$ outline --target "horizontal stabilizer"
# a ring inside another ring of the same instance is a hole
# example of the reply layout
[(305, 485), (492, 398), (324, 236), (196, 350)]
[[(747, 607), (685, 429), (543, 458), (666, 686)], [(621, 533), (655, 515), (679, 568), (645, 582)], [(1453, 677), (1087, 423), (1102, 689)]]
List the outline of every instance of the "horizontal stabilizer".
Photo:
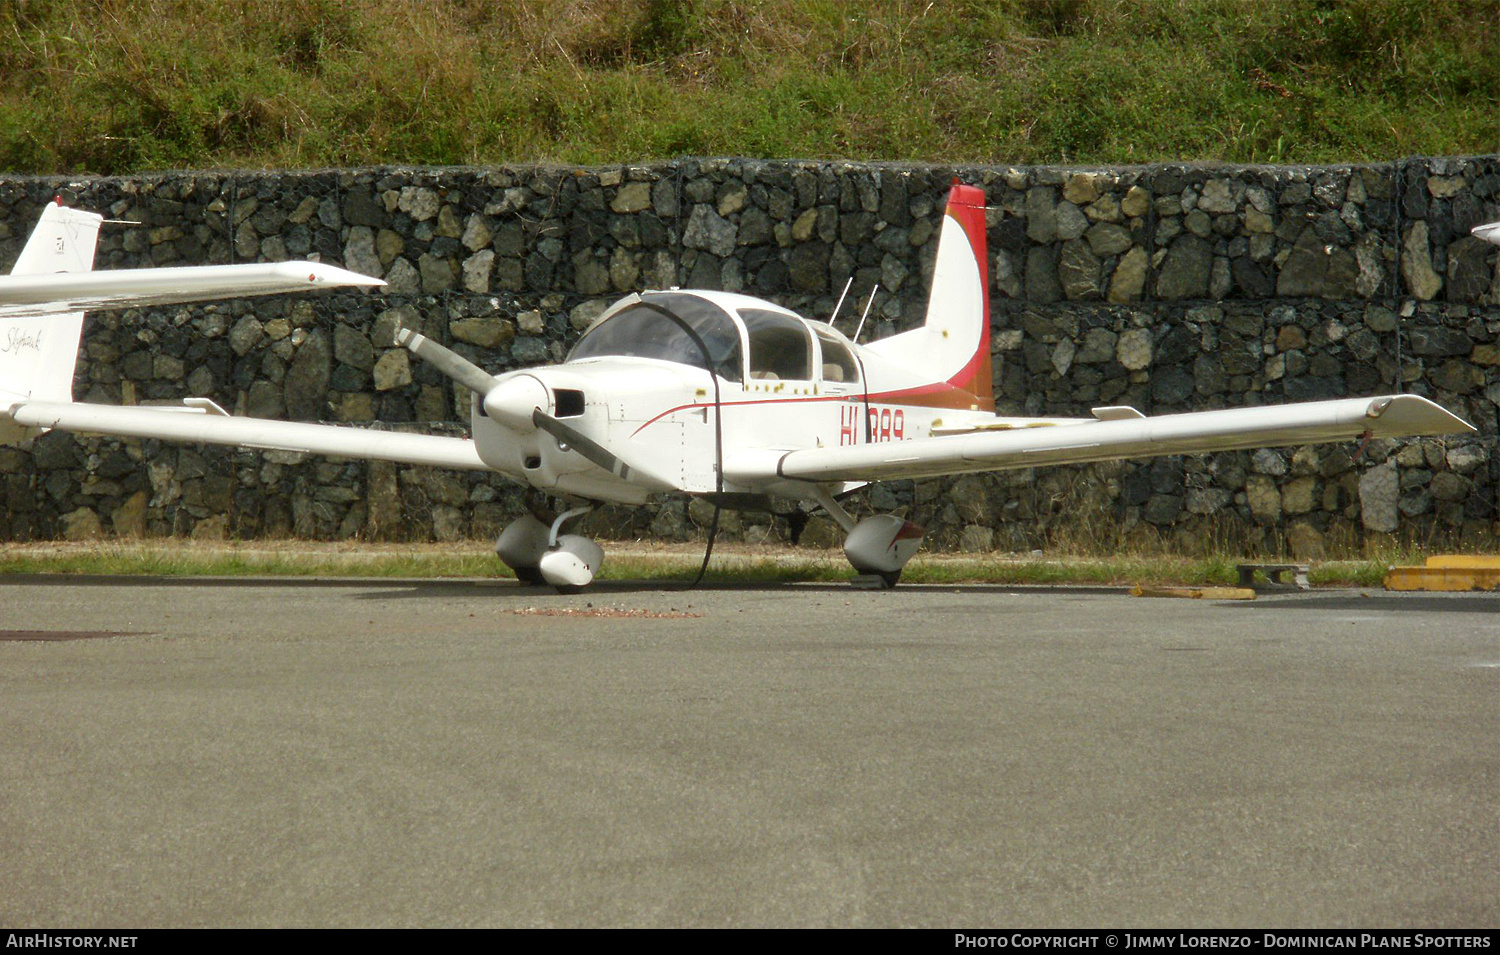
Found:
[(1198, 412), (1150, 417), (1120, 417), (1040, 428), (1022, 428), (864, 445), (799, 450), (782, 454), (772, 468), (770, 456), (738, 456), (732, 478), (745, 483), (779, 478), (818, 481), (884, 480), (1187, 453), (1198, 453), (1351, 440), (1365, 437), (1404, 437), (1466, 433), (1475, 429), (1438, 405), (1420, 396), (1401, 395)]
[(28, 427), (145, 438), (303, 452), (458, 469), (486, 469), (470, 439), (377, 430), (356, 427), (282, 421), (136, 406), (116, 406), (67, 402), (26, 402), (13, 405), (0, 415)]

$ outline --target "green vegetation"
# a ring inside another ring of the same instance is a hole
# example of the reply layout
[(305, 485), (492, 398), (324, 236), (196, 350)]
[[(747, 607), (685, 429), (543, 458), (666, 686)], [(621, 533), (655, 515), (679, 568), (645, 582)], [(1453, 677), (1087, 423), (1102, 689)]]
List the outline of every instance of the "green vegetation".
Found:
[(385, 163), (458, 164), (553, 161), (597, 164), (700, 155), (1004, 163), (1199, 160), (1294, 162), (1382, 160), (1417, 154), (1467, 154), (1500, 151), (1500, 1), (1486, 0), (872, 0), (430, 0), (8, 0), (0, 5), (0, 171), (27, 173), (122, 173), (176, 167), (305, 167)]
[[(335, 545), (288, 541), (214, 544), (165, 540), (138, 542), (12, 545), (0, 554), (0, 575), (34, 573), (152, 576), (422, 578), (509, 578), (510, 574), (481, 541), (446, 545)], [(1237, 558), (1223, 554), (1204, 557), (1151, 556), (1026, 558), (921, 554), (903, 572), (903, 584), (1126, 584), (1233, 585)], [(785, 583), (800, 582), (848, 582), (854, 575), (839, 551), (745, 547), (718, 548), (705, 579), (711, 582)], [(688, 545), (667, 549), (637, 545), (612, 546), (599, 579), (671, 583), (691, 581), (701, 563), (701, 554)], [(1419, 556), (1400, 554), (1377, 559), (1316, 562), (1310, 572), (1310, 581), (1319, 586), (1378, 586), (1392, 564), (1422, 562)]]

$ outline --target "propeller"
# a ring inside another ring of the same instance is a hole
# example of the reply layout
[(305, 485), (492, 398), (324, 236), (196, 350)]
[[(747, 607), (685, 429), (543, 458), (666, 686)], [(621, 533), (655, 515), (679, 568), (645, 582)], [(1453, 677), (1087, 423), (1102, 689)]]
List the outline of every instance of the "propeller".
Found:
[(519, 433), (541, 430), (555, 438), (562, 449), (575, 451), (591, 463), (623, 479), (659, 490), (671, 489), (674, 485), (645, 468), (628, 463), (596, 441), (545, 411), (551, 404), (546, 386), (532, 375), (519, 375), (500, 381), (478, 366), (449, 349), (409, 329), (399, 328), (395, 336), (397, 342), (419, 358), (435, 366), (445, 375), (477, 394), (486, 415)]
[(435, 365), (439, 371), (483, 397), (495, 385), (494, 377), (460, 355), (414, 331), (401, 327), (396, 330), (395, 341), (423, 360)]
[(550, 401), (546, 388), (539, 380), (530, 376), (513, 377), (501, 382), (478, 366), (449, 349), (409, 329), (401, 328), (396, 331), (396, 341), (422, 360), (434, 365), (444, 374), (479, 395), (485, 414), (523, 434), (536, 428), (530, 415), (533, 409), (549, 405)]

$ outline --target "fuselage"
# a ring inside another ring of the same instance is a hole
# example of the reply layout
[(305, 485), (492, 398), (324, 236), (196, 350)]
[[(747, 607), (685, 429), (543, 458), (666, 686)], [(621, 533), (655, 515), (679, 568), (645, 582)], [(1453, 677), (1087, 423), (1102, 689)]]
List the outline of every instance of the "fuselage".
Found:
[[(734, 482), (732, 462), (737, 455), (910, 440), (929, 436), (935, 428), (954, 428), (993, 420), (993, 407), (952, 381), (936, 381), (876, 349), (855, 344), (827, 323), (811, 321), (766, 301), (733, 293), (673, 291), (628, 296), (608, 309), (582, 337), (565, 363), (498, 375), (497, 382), (528, 375), (545, 387), (548, 405), (542, 409), (661, 480), (665, 487), (648, 487), (603, 470), (543, 431), (518, 432), (487, 417), (476, 401), (473, 411), (473, 433), (480, 456), (494, 469), (543, 491), (625, 503), (639, 503), (654, 489), (697, 494), (779, 494), (799, 497), (806, 491), (794, 482), (747, 485)], [(722, 488), (715, 468), (726, 463)]]

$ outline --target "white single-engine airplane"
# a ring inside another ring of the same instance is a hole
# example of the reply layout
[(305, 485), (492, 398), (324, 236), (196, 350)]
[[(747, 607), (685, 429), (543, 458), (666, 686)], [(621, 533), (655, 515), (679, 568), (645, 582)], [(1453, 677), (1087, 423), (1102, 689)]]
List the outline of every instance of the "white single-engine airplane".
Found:
[[(491, 469), (550, 496), (639, 505), (653, 492), (677, 492), (732, 507), (763, 507), (775, 496), (819, 504), (846, 531), (845, 554), (858, 573), (891, 586), (920, 545), (924, 530), (889, 513), (854, 521), (837, 498), (867, 482), (1123, 458), (1385, 437), (1451, 434), (1474, 429), (1422, 396), (1394, 395), (1146, 417), (1131, 407), (1096, 407), (1093, 418), (1017, 418), (993, 413), (984, 192), (954, 182), (943, 218), (925, 325), (870, 344), (857, 344), (825, 322), (811, 321), (768, 301), (719, 291), (647, 291), (618, 300), (588, 328), (562, 364), (492, 375), (431, 339), (402, 329), (398, 342), (473, 392), (471, 439), (230, 416), (208, 399), (187, 399), (183, 408), (121, 407), (73, 402), (70, 391), (84, 308), (155, 304), (383, 282), (340, 269), (306, 262), (89, 272), (101, 217), (49, 204), (9, 278), (0, 277), (0, 423), (12, 440), (51, 429), (310, 452), (450, 468)], [(561, 530), (585, 505), (543, 521), (531, 513), (506, 527), (495, 550), (520, 580), (571, 589), (590, 584), (604, 557), (596, 542)]]

